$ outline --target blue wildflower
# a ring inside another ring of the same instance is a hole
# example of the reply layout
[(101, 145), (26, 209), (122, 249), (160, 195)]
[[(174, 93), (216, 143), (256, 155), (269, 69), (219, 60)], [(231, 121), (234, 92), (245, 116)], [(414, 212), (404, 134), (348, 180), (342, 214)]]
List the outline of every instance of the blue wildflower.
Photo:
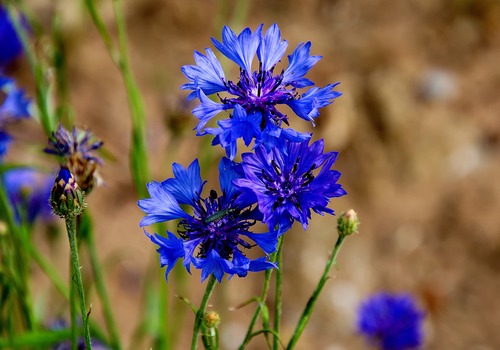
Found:
[(403, 350), (419, 348), (423, 343), (422, 326), (424, 316), (423, 312), (418, 309), (414, 300), (410, 295), (402, 294), (395, 294), (381, 293), (372, 296), (361, 305), (358, 312), (357, 328), (359, 333), (365, 336), (370, 343), (376, 346), (381, 350)]
[(50, 222), (54, 217), (49, 202), (50, 195), (54, 177), (48, 174), (43, 173), (32, 168), (15, 168), (9, 170), (4, 173), (4, 185), (9, 199), (15, 214), (18, 221), (26, 220), (29, 223), (33, 223), (38, 216), (45, 222)]
[[(300, 133), (292, 129), (281, 128), (283, 123), (289, 125), (288, 116), (277, 108), (281, 105), (287, 105), (300, 117), (314, 124), (314, 119), (319, 116), (319, 109), (333, 102), (341, 93), (333, 89), (338, 83), (328, 85), (322, 88), (312, 87), (301, 96), (297, 90), (315, 84), (304, 76), (318, 62), (321, 56), (310, 56), (310, 42), (300, 44), (288, 58), (290, 65), (280, 73), (275, 75), (276, 65), (281, 59), (288, 45), (287, 40), (282, 40), (279, 28), (275, 23), (262, 36), (262, 24), (252, 33), (248, 27), (237, 36), (229, 27), (223, 27), (222, 42), (212, 39), (214, 46), (223, 54), (240, 66), (239, 82), (227, 80), (220, 63), (211, 49), (206, 49), (206, 55), (196, 51), (194, 57), (196, 64), (183, 66), (182, 71), (189, 81), (180, 88), (192, 91), (187, 99), (199, 98), (201, 104), (194, 109), (193, 113), (200, 121), (197, 127), (198, 136), (207, 133), (217, 135), (214, 144), (219, 144), (226, 149), (228, 156), (233, 159), (236, 147), (236, 139), (243, 138), (246, 145), (254, 138), (256, 145), (265, 144), (267, 151), (287, 140), (297, 142), (310, 139), (310, 133)], [(234, 110), (229, 120), (219, 121), (219, 128), (208, 129), (204, 130), (205, 125), (215, 116), (224, 110)], [(220, 104), (211, 100), (206, 95), (226, 93), (226, 97), (219, 96)], [(252, 62), (256, 54), (259, 62), (257, 71), (252, 71)]]
[(0, 47), (2, 48), (0, 51), (0, 68), (7, 65), (22, 53), (23, 49), (22, 44), (16, 32), (14, 27), (9, 18), (7, 10), (0, 3)]
[(284, 144), (284, 152), (279, 148), (275, 148), (269, 152), (262, 146), (257, 147), (254, 153), (243, 153), (242, 167), (246, 178), (235, 179), (234, 184), (241, 189), (245, 194), (239, 198), (244, 198), (248, 201), (252, 196), (257, 200), (259, 209), (264, 216), (263, 220), (272, 229), (279, 227), (282, 232), (290, 228), (294, 221), (300, 222), (305, 230), (311, 215), (311, 210), (319, 214), (327, 213), (334, 214), (333, 210), (327, 207), (330, 198), (343, 196), (347, 193), (337, 182), (341, 174), (337, 171), (331, 169), (337, 157), (337, 152), (323, 153), (324, 141), (320, 139), (309, 146), (307, 140), (300, 143), (288, 142)]
[(83, 130), (73, 127), (71, 132), (67, 130), (59, 124), (56, 131), (54, 131), (49, 139), (49, 146), (43, 150), (47, 153), (58, 156), (61, 160), (61, 165), (69, 169), (71, 173), (75, 176), (77, 182), (81, 189), (88, 194), (96, 184), (98, 180), (95, 172), (98, 165), (102, 165), (102, 161), (99, 157), (95, 155), (95, 151), (99, 150), (102, 146), (103, 142), (95, 137), (91, 131), (87, 130)]
[[(139, 207), (147, 214), (140, 222), (141, 227), (164, 221), (179, 220), (177, 235), (167, 231), (168, 237), (146, 233), (152, 242), (159, 246), (160, 262), (161, 266), (167, 266), (166, 277), (177, 261), (183, 258), (185, 267), (189, 273), (191, 264), (201, 271), (202, 281), (213, 274), (220, 283), (225, 273), (230, 277), (236, 274), (242, 278), (250, 271), (254, 272), (268, 269), (276, 266), (264, 257), (251, 260), (244, 255), (243, 250), (257, 245), (268, 255), (276, 249), (277, 241), (277, 232), (257, 234), (249, 231), (260, 217), (260, 213), (251, 207), (249, 202), (242, 200), (236, 201), (240, 194), (232, 181), (241, 177), (242, 173), (238, 165), (224, 157), (219, 164), (219, 179), (222, 193), (220, 197), (213, 189), (207, 198), (202, 198), (201, 194), (205, 183), (201, 178), (198, 160), (194, 160), (187, 169), (178, 164), (173, 164), (174, 177), (161, 182), (152, 182), (148, 184), (148, 190), (151, 197), (138, 202)], [(180, 205), (192, 207), (192, 214), (188, 214)]]
[(30, 100), (26, 98), (24, 91), (18, 88), (13, 80), (0, 74), (0, 163), (3, 159), (3, 157), (6, 153), (12, 140), (10, 136), (6, 131), (7, 125), (21, 119), (30, 117)]

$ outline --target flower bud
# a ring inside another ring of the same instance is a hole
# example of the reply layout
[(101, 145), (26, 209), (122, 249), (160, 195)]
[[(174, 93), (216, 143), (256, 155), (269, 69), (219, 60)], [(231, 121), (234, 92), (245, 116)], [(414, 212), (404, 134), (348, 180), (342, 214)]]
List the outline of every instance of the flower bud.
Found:
[(217, 328), (220, 322), (220, 316), (217, 312), (213, 311), (210, 311), (205, 313), (203, 321), (205, 326), (209, 329)]
[(74, 177), (68, 169), (62, 166), (51, 191), (50, 204), (54, 213), (62, 218), (71, 217), (75, 217), (81, 214), (86, 205), (83, 192), (78, 185)]
[(345, 213), (342, 213), (339, 217), (337, 221), (337, 229), (340, 236), (347, 236), (358, 232), (358, 227), (360, 223), (357, 214), (352, 208)]

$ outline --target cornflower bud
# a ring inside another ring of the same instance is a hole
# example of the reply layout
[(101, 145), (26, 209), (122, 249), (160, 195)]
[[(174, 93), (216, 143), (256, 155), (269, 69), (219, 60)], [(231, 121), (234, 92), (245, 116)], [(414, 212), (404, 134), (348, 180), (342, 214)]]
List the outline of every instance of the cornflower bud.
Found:
[(345, 237), (358, 232), (358, 227), (360, 223), (357, 214), (352, 208), (345, 213), (342, 213), (339, 217), (337, 221), (337, 228), (339, 235)]
[(203, 321), (205, 326), (209, 329), (217, 328), (220, 322), (220, 315), (215, 311), (209, 311), (205, 313)]
[(50, 204), (54, 213), (62, 218), (75, 217), (81, 214), (86, 206), (86, 204), (83, 191), (81, 190), (70, 171), (64, 167), (61, 168), (51, 191)]

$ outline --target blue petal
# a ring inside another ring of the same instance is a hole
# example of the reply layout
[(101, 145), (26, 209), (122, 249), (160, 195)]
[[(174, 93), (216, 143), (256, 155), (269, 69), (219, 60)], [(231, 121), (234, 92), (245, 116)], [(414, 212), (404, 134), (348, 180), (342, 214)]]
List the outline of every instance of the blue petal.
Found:
[(151, 225), (155, 223), (168, 221), (174, 219), (186, 218), (190, 216), (180, 208), (179, 204), (173, 196), (165, 190), (161, 183), (155, 182), (151, 182), (147, 184), (149, 195), (150, 193), (151, 198), (139, 200), (138, 205), (147, 215), (140, 221), (140, 227)]
[(198, 159), (195, 159), (190, 165), (187, 170), (177, 163), (173, 163), (172, 168), (175, 177), (166, 180), (162, 182), (164, 189), (172, 195), (173, 195), (179, 204), (184, 204), (195, 205), (200, 196), (205, 182), (202, 181), (200, 173), (200, 168)]
[(0, 122), (4, 122), (13, 119), (27, 118), (31, 116), (30, 107), (31, 101), (26, 97), (24, 91), (17, 88), (13, 82), (5, 79), (1, 90), (6, 96), (0, 106)]
[(184, 74), (190, 81), (190, 82), (181, 86), (181, 89), (186, 90), (193, 90), (193, 92), (189, 95), (187, 99), (190, 100), (198, 96), (195, 90), (202, 89), (206, 95), (208, 95), (227, 90), (227, 89), (224, 83), (225, 77), (222, 67), (220, 63), (211, 49), (207, 48), (206, 51), (206, 56), (197, 51), (195, 51), (194, 57), (197, 65), (184, 65), (181, 69)]
[(165, 278), (168, 282), (168, 275), (169, 273), (175, 265), (178, 259), (183, 258), (185, 254), (183, 244), (183, 240), (177, 237), (171, 232), (167, 231), (168, 238), (160, 236), (156, 234), (152, 235), (145, 231), (144, 232), (151, 241), (159, 246), (157, 250), (160, 256), (160, 266), (162, 267), (167, 266), (165, 274)]
[(240, 193), (239, 189), (234, 186), (233, 181), (243, 176), (242, 171), (238, 172), (237, 170), (238, 164), (232, 161), (225, 157), (223, 157), (219, 164), (219, 180), (221, 189), (223, 193), (227, 200), (230, 200), (234, 197)]
[(262, 250), (268, 254), (275, 252), (277, 248), (278, 238), (278, 232), (274, 231), (270, 231), (272, 232), (258, 234), (252, 233), (241, 233), (254, 241)]
[(203, 128), (209, 121), (209, 120), (222, 111), (232, 107), (226, 105), (217, 103), (209, 99), (201, 89), (197, 91), (198, 97), (202, 103), (196, 107), (192, 112), (200, 121), (197, 127), (197, 132), (198, 136), (204, 135)]
[(219, 254), (213, 248), (206, 258), (193, 258), (193, 265), (197, 268), (202, 270), (201, 275), (201, 283), (208, 277), (213, 274), (216, 278), (220, 284), (225, 273), (232, 274), (232, 264), (228, 260), (221, 258)]
[(262, 64), (262, 70), (267, 71), (271, 69), (276, 63), (280, 61), (285, 52), (288, 45), (286, 40), (281, 41), (280, 31), (277, 24), (273, 24), (267, 31), (260, 44), (257, 53), (259, 59)]
[(332, 89), (340, 83), (336, 83), (334, 84), (330, 84), (322, 88), (312, 88), (299, 99), (287, 102), (287, 104), (299, 117), (312, 122), (319, 116), (319, 109), (332, 103), (334, 99), (342, 95), (343, 94)]
[(22, 44), (17, 34), (15, 29), (8, 16), (8, 13), (4, 7), (0, 4), (0, 48), (1, 46), (0, 55), (0, 66), (6, 66), (14, 59), (22, 53)]
[(288, 84), (298, 88), (313, 85), (311, 81), (302, 77), (323, 57), (319, 56), (310, 56), (310, 52), (311, 42), (299, 44), (292, 54), (288, 56), (289, 61), (289, 65), (285, 71), (283, 75), (283, 84), (286, 85)]
[(254, 57), (261, 40), (262, 25), (261, 24), (253, 34), (249, 28), (244, 29), (237, 37), (233, 31), (229, 27), (225, 26), (222, 33), (222, 43), (217, 40), (212, 38), (212, 41), (214, 45), (218, 50), (245, 70), (250, 75), (252, 71), (251, 67), (253, 58)]
[(3, 160), (3, 158), (7, 152), (9, 148), (12, 141), (12, 138), (6, 133), (1, 130), (0, 131), (0, 164)]
[(247, 147), (249, 145), (253, 138), (259, 139), (261, 135), (260, 125), (262, 120), (262, 116), (260, 112), (252, 113), (248, 115), (244, 108), (239, 105), (235, 105), (232, 118), (223, 120), (217, 122), (220, 128), (209, 128), (205, 129), (206, 133), (216, 135), (218, 137), (213, 143), (214, 145), (219, 144), (226, 149), (226, 154), (231, 160), (235, 158), (237, 147), (237, 140), (241, 137)]

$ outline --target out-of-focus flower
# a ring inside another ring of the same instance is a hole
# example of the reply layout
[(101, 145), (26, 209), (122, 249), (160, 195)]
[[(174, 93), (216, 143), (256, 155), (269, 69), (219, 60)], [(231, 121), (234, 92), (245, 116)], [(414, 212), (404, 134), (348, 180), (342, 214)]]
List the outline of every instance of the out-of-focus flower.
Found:
[(70, 131), (66, 130), (63, 126), (59, 124), (57, 130), (53, 132), (49, 140), (49, 146), (45, 148), (45, 152), (59, 157), (62, 166), (67, 167), (75, 177), (78, 184), (83, 191), (87, 194), (91, 191), (97, 182), (96, 171), (98, 165), (102, 165), (101, 159), (95, 155), (95, 151), (101, 148), (103, 144), (102, 140), (97, 139), (91, 131), (87, 130), (81, 130), (75, 127)]
[(298, 143), (286, 141), (283, 152), (280, 148), (275, 148), (269, 152), (262, 146), (257, 147), (254, 153), (244, 153), (242, 165), (245, 177), (233, 180), (235, 184), (245, 194), (239, 198), (244, 198), (248, 202), (252, 196), (256, 197), (259, 209), (264, 216), (263, 221), (272, 229), (279, 228), (281, 232), (285, 231), (296, 221), (300, 222), (305, 230), (311, 215), (311, 210), (322, 215), (323, 213), (334, 214), (333, 210), (327, 207), (331, 198), (343, 196), (346, 192), (337, 181), (342, 173), (331, 169), (337, 157), (337, 152), (323, 153), (325, 142), (321, 139), (308, 146), (308, 141)]
[(15, 29), (8, 16), (7, 10), (0, 3), (0, 68), (6, 66), (21, 54), (23, 50), (21, 42), (15, 30)]
[[(214, 189), (207, 198), (200, 197), (205, 183), (201, 178), (199, 164), (197, 159), (186, 169), (179, 164), (173, 163), (174, 177), (161, 182), (152, 182), (147, 185), (151, 198), (140, 200), (137, 205), (147, 214), (140, 222), (141, 227), (156, 223), (180, 219), (177, 231), (179, 237), (168, 231), (168, 237), (147, 234), (151, 241), (159, 246), (160, 262), (162, 267), (167, 266), (166, 277), (177, 261), (183, 258), (185, 267), (189, 273), (191, 263), (198, 269), (202, 270), (202, 281), (213, 274), (220, 283), (225, 273), (230, 277), (236, 274), (241, 277), (247, 276), (248, 271), (260, 271), (276, 267), (263, 256), (252, 260), (246, 257), (242, 250), (251, 248), (256, 244), (267, 254), (274, 252), (277, 244), (277, 232), (257, 234), (249, 231), (261, 214), (242, 201), (235, 203), (240, 193), (233, 184), (233, 180), (243, 176), (238, 165), (224, 157), (219, 164), (219, 178), (222, 195), (218, 196)], [(192, 207), (192, 214), (188, 214), (180, 205), (186, 205)], [(248, 243), (248, 239), (255, 243)]]
[(24, 91), (18, 88), (15, 83), (14, 80), (0, 74), (0, 161), (2, 161), (4, 156), (7, 152), (12, 139), (6, 131), (7, 125), (21, 119), (30, 117), (30, 107), (31, 101), (26, 98)]
[[(211, 49), (206, 48), (206, 55), (196, 51), (194, 57), (197, 65), (187, 65), (182, 67), (183, 74), (190, 80), (180, 88), (192, 91), (187, 99), (199, 98), (201, 104), (194, 109), (193, 113), (200, 121), (197, 127), (198, 136), (208, 133), (216, 135), (213, 144), (219, 144), (226, 149), (228, 155), (232, 160), (236, 152), (236, 139), (242, 138), (248, 147), (253, 137), (256, 145), (264, 144), (268, 150), (281, 144), (283, 140), (304, 141), (310, 139), (310, 134), (282, 128), (282, 123), (289, 124), (287, 115), (277, 108), (281, 105), (286, 105), (298, 116), (314, 124), (314, 119), (319, 116), (319, 109), (333, 102), (341, 93), (333, 89), (338, 83), (327, 85), (323, 88), (313, 87), (299, 95), (298, 89), (314, 85), (312, 81), (304, 77), (322, 56), (310, 56), (310, 42), (300, 44), (288, 58), (289, 66), (276, 75), (274, 71), (276, 65), (281, 59), (288, 45), (287, 40), (282, 40), (279, 28), (275, 23), (262, 35), (262, 24), (252, 33), (248, 27), (237, 36), (229, 27), (224, 27), (222, 34), (222, 42), (212, 38), (213, 45), (224, 55), (240, 66), (239, 80), (235, 82), (227, 80), (220, 63)], [(219, 128), (204, 128), (207, 123), (220, 112), (227, 110), (234, 110), (230, 118), (218, 122)], [(220, 104), (210, 100), (206, 95), (225, 93), (223, 97), (219, 95)], [(252, 71), (252, 62), (256, 54), (258, 59), (258, 70)]]
[(359, 307), (357, 325), (358, 332), (364, 336), (370, 344), (381, 350), (400, 350), (417, 349), (423, 344), (423, 333), (422, 328), (423, 324), (424, 314), (417, 306), (411, 295), (403, 294), (397, 294), (382, 293), (371, 296)]
[[(55, 330), (63, 330), (68, 328), (67, 322), (61, 319), (55, 321), (50, 325), (50, 329)], [(65, 341), (54, 345), (51, 349), (54, 350), (70, 350), (72, 349), (70, 341)], [(99, 341), (95, 339), (91, 339), (92, 349), (95, 350), (109, 350), (111, 349)], [(76, 348), (78, 350), (85, 350), (86, 346), (84, 338), (80, 337), (77, 341)]]
[(25, 220), (29, 223), (33, 223), (38, 216), (45, 222), (51, 221), (54, 217), (49, 202), (50, 194), (54, 179), (51, 175), (43, 173), (32, 168), (16, 168), (4, 172), (4, 185), (9, 199), (15, 214), (18, 221)]

